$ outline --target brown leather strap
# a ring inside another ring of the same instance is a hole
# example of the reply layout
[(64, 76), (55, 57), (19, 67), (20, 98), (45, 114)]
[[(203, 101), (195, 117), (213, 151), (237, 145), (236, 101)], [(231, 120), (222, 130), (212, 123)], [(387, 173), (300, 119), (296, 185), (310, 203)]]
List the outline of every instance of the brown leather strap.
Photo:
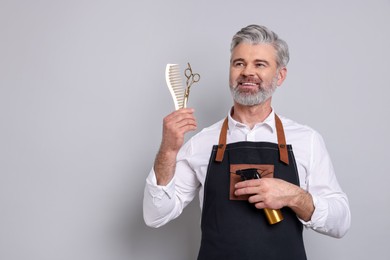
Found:
[[(277, 135), (278, 144), (280, 161), (281, 161), (288, 165), (289, 163), (288, 153), (284, 131), (282, 123), (279, 117), (275, 114), (275, 123)], [(226, 150), (226, 145), (228, 126), (228, 118), (226, 117), (224, 121), (220, 132), (218, 148), (215, 160), (217, 162), (222, 162), (224, 156), (225, 148)]]
[(288, 165), (289, 163), (288, 153), (287, 148), (285, 136), (283, 126), (281, 121), (279, 117), (275, 114), (275, 121), (277, 136), (278, 141), (279, 153), (280, 161), (281, 161)]
[(228, 118), (226, 117), (223, 123), (222, 128), (220, 132), (218, 148), (215, 160), (217, 162), (222, 162), (224, 155), (224, 153), (226, 148), (226, 144), (228, 125)]

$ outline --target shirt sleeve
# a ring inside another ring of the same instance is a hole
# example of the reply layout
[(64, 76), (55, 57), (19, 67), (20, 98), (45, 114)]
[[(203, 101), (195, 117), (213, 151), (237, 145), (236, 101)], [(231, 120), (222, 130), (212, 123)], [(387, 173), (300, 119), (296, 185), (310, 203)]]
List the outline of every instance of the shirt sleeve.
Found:
[(148, 226), (157, 228), (166, 224), (180, 215), (185, 207), (193, 200), (199, 188), (199, 182), (194, 172), (189, 163), (189, 159), (191, 155), (191, 140), (185, 144), (179, 152), (177, 158), (175, 174), (171, 181), (165, 186), (157, 185), (154, 169), (151, 170), (147, 178), (144, 191), (143, 210), (144, 221)]
[(315, 209), (310, 221), (307, 222), (300, 220), (305, 226), (323, 234), (338, 238), (340, 238), (345, 235), (349, 228), (351, 218), (348, 199), (346, 195), (342, 190), (337, 180), (331, 160), (321, 136), (315, 131), (312, 136), (310, 165), (308, 175), (308, 191), (312, 196)]

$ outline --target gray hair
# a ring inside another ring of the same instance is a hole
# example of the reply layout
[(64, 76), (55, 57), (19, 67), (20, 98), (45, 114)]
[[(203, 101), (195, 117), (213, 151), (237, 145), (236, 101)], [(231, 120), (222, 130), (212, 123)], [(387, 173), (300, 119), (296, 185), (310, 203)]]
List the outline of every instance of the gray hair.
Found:
[(276, 52), (276, 60), (278, 68), (284, 67), (288, 65), (289, 59), (289, 52), (287, 43), (283, 40), (278, 37), (278, 35), (264, 26), (256, 25), (250, 25), (243, 28), (234, 35), (232, 40), (231, 47), (231, 53), (235, 47), (239, 44), (243, 42), (253, 44), (270, 44), (275, 48)]

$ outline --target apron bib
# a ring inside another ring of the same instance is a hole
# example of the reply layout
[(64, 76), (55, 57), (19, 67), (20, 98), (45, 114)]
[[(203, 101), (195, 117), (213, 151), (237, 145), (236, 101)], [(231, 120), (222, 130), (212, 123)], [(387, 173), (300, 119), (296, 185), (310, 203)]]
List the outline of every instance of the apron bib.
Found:
[(298, 260), (306, 260), (306, 256), (302, 236), (303, 226), (291, 209), (286, 207), (281, 209), (283, 217), (282, 221), (272, 225), (268, 223), (263, 209), (256, 209), (254, 205), (245, 200), (234, 199), (230, 190), (231, 175), (236, 175), (232, 170), (246, 165), (250, 168), (268, 169), (268, 173), (273, 170), (273, 177), (285, 180), (299, 186), (299, 179), (291, 145), (286, 145), (282, 123), (275, 114), (278, 144), (266, 142), (239, 142), (225, 145), (228, 125), (226, 117), (221, 130), (219, 145), (213, 146), (205, 182), (204, 197), (201, 225), (202, 237), (198, 260), (208, 260), (212, 259), (223, 260), (233, 259), (240, 260), (250, 259), (281, 260), (291, 259)]

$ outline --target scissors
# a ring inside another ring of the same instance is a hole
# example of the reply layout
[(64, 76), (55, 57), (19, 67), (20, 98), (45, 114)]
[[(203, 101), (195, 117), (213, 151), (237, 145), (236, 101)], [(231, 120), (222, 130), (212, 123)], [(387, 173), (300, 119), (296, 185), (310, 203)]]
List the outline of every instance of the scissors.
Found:
[(194, 82), (195, 83), (198, 82), (200, 79), (200, 75), (197, 73), (193, 73), (189, 62), (188, 64), (187, 62), (188, 66), (185, 70), (184, 73), (187, 79), (186, 83), (186, 87), (187, 86), (185, 90), (183, 106), (184, 108), (186, 107), (189, 96), (190, 88)]
[(190, 65), (190, 63), (186, 63), (188, 64), (188, 67), (186, 68), (184, 73), (187, 79), (186, 84), (188, 89), (193, 85), (191, 84), (198, 82), (200, 79), (200, 75), (197, 73), (194, 74)]

